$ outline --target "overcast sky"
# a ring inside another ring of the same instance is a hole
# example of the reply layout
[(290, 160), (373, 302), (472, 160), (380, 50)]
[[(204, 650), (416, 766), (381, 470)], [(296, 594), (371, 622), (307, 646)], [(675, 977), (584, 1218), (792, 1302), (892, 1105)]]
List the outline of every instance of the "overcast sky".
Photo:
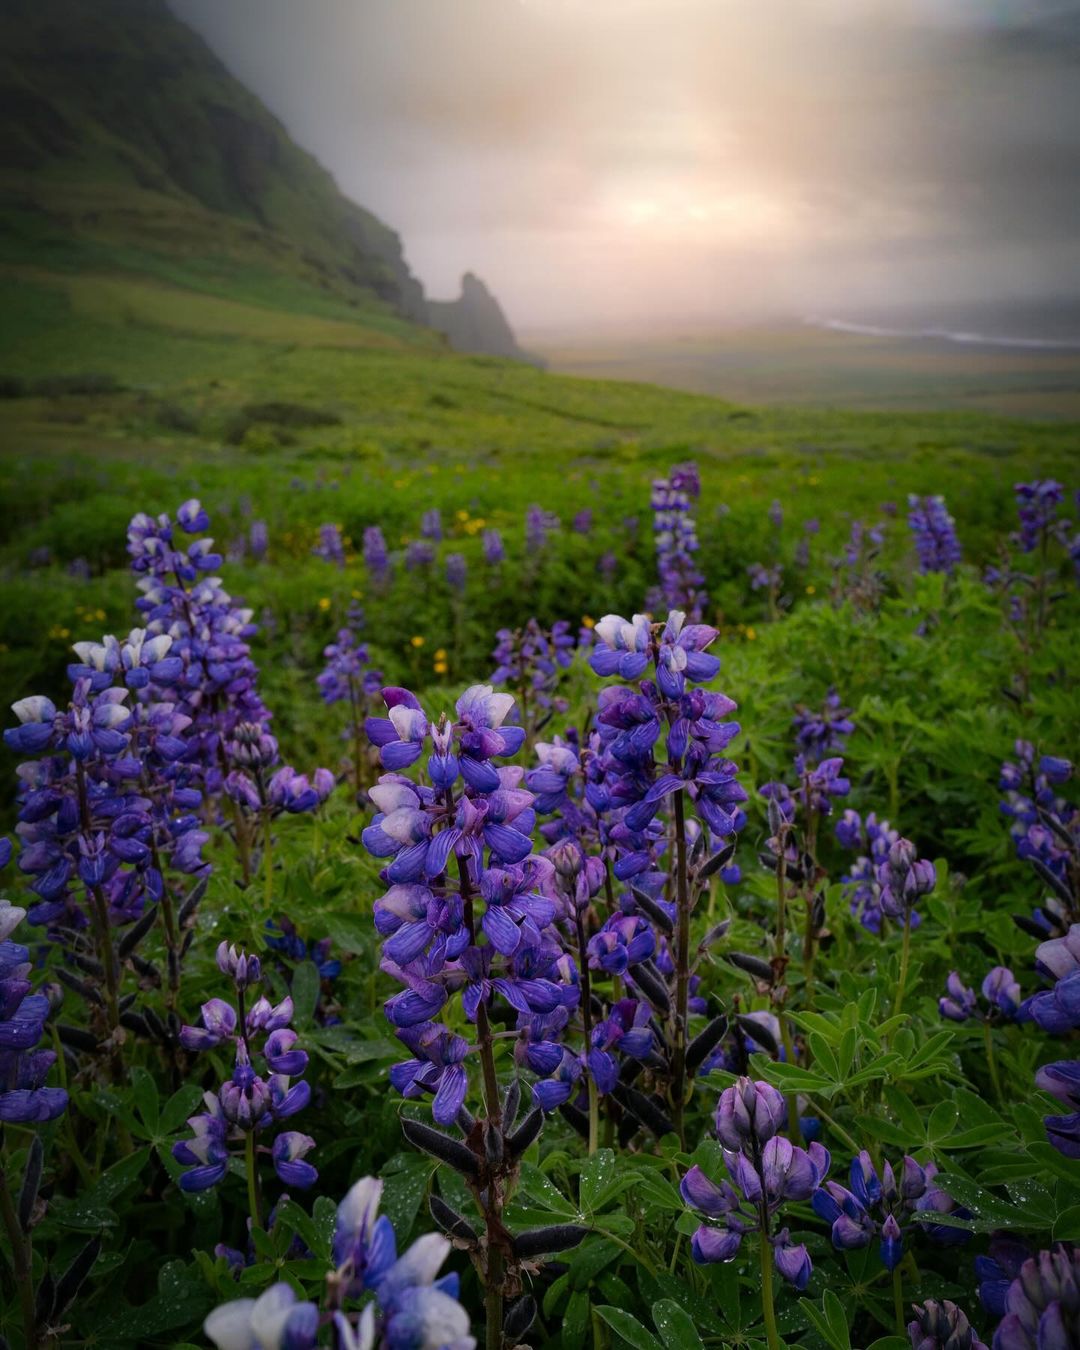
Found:
[(596, 326), (630, 320), (709, 322), (753, 314), (874, 311), (893, 301), (1045, 298), (1080, 293), (1080, 0), (171, 0), (172, 5), (334, 174), (343, 190), (400, 232), (411, 267), (434, 297), (451, 296), (464, 269), (487, 280), (519, 329)]

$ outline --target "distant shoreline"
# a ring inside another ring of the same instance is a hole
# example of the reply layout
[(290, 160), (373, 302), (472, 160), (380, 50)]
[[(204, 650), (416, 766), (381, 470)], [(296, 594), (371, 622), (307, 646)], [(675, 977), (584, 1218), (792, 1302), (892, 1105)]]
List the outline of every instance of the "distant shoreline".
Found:
[(1031, 350), (1080, 351), (1080, 336), (1073, 338), (1052, 338), (1029, 336), (995, 335), (936, 327), (912, 328), (896, 328), (819, 316), (808, 316), (803, 320), (808, 326), (859, 336), (906, 339), (943, 341), (959, 345), (1008, 348)]

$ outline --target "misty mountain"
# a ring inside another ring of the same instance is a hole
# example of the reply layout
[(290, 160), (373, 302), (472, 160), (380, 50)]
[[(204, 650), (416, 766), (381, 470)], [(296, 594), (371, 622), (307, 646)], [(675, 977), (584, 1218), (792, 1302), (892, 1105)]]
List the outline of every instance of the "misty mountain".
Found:
[(398, 235), (370, 212), (346, 198), (319, 162), (293, 142), (286, 129), (228, 70), (203, 41), (159, 0), (5, 0), (0, 20), (0, 111), (5, 133), (0, 140), (0, 228), (19, 261), (39, 251), (50, 266), (64, 264), (65, 244), (78, 244), (76, 265), (85, 267), (87, 251), (108, 241), (184, 258), (231, 254), (358, 304), (380, 303), (402, 318), (446, 332), (453, 346), (467, 333), (467, 350), (522, 358), (499, 306), (480, 283), (484, 303), (474, 306), (471, 286), (459, 301), (430, 307), (405, 258)]

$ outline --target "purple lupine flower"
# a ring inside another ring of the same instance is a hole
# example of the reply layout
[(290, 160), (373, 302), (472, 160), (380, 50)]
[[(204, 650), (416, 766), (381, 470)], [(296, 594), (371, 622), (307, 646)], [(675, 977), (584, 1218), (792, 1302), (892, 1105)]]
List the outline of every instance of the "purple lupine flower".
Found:
[(798, 751), (812, 762), (816, 762), (831, 752), (841, 752), (846, 748), (847, 740), (854, 731), (854, 724), (851, 719), (851, 709), (842, 705), (840, 697), (835, 688), (830, 688), (820, 711), (815, 711), (804, 705), (798, 705), (792, 721)]
[(593, 525), (594, 512), (589, 508), (584, 508), (575, 514), (572, 521), (572, 528), (575, 533), (582, 535), (587, 535), (591, 533)]
[(416, 571), (432, 565), (436, 558), (436, 551), (433, 545), (425, 539), (413, 540), (407, 545), (405, 553), (405, 566), (407, 571)]
[[(310, 1087), (302, 1077), (309, 1059), (305, 1051), (296, 1047), (297, 1035), (290, 1025), (294, 1013), (291, 996), (274, 1006), (264, 995), (248, 1006), (246, 992), (261, 981), (260, 958), (222, 942), (217, 949), (217, 967), (232, 980), (236, 991), (236, 1005), (215, 998), (202, 1005), (199, 1026), (182, 1026), (179, 1035), (180, 1044), (190, 1052), (201, 1052), (227, 1043), (233, 1048), (234, 1070), (217, 1091), (204, 1093), (204, 1112), (188, 1119), (193, 1137), (173, 1144), (173, 1157), (188, 1169), (180, 1176), (180, 1188), (194, 1193), (217, 1185), (226, 1175), (233, 1146), (253, 1133), (264, 1135), (306, 1107), (311, 1099)], [(315, 1183), (318, 1173), (304, 1158), (315, 1142), (297, 1131), (277, 1133), (270, 1151), (275, 1171), (286, 1185), (304, 1189)], [(250, 1216), (258, 1224), (260, 1215)]]
[(325, 523), (319, 526), (318, 541), (312, 551), (314, 555), (340, 568), (345, 568), (345, 551), (340, 526), (333, 523)]
[(482, 541), (483, 553), (485, 562), (492, 566), (497, 566), (505, 560), (505, 550), (500, 531), (494, 528), (490, 528), (483, 532)]
[(842, 554), (831, 559), (834, 576), (831, 596), (835, 606), (847, 601), (859, 612), (866, 612), (876, 608), (884, 589), (884, 575), (876, 564), (884, 541), (884, 524), (879, 524), (868, 527), (860, 520), (854, 520), (851, 526), (849, 537)]
[(784, 516), (782, 505), (779, 500), (774, 499), (770, 505), (768, 511), (768, 518), (771, 525), (776, 531), (782, 528)]
[(46, 1086), (44, 1082), (57, 1056), (53, 1050), (35, 1050), (42, 1037), (50, 1009), (47, 995), (31, 993), (29, 949), (9, 939), (26, 916), (25, 909), (0, 899), (0, 1121), (23, 1126), (46, 1122), (60, 1116), (68, 1105), (68, 1094), (64, 1089)]
[(912, 493), (908, 499), (909, 510), (908, 523), (913, 535), (921, 573), (941, 572), (951, 575), (960, 561), (961, 551), (954, 520), (948, 511), (943, 497), (939, 495), (921, 497)]
[(918, 859), (916, 847), (911, 841), (901, 838), (891, 844), (886, 858), (877, 868), (877, 880), (881, 888), (879, 904), (884, 915), (907, 923), (919, 898), (934, 891), (936, 883), (936, 871), (932, 862)]
[[(864, 822), (854, 810), (845, 811), (836, 826), (836, 836), (842, 847), (854, 851), (860, 851), (860, 855), (841, 879), (846, 888), (850, 911), (868, 931), (878, 934), (882, 931), (881, 887), (877, 878), (878, 867), (887, 859), (889, 848), (900, 837), (885, 820), (879, 821), (874, 813), (868, 813)], [(922, 920), (916, 911), (912, 911), (910, 917), (911, 928), (916, 929)]]
[(1006, 1314), (995, 1333), (992, 1344), (993, 1350), (1076, 1350), (1080, 1345), (1080, 1251), (1059, 1244), (1052, 1250), (1043, 1250), (1023, 1263), (1006, 1296)]
[(1015, 539), (1022, 553), (1032, 553), (1041, 546), (1042, 542), (1054, 532), (1058, 522), (1058, 508), (1064, 500), (1064, 491), (1061, 484), (1049, 479), (1015, 484), (1014, 491), (1020, 523), (1020, 529)]
[(267, 523), (261, 520), (256, 520), (251, 523), (248, 533), (248, 549), (253, 560), (257, 562), (263, 560), (267, 555), (269, 544), (269, 535)]
[(560, 672), (570, 666), (573, 660), (574, 640), (566, 621), (558, 621), (547, 630), (533, 617), (521, 629), (498, 629), (496, 646), (492, 653), (495, 669), (490, 678), (493, 685), (508, 685), (513, 692), (525, 718), (527, 733), (533, 734), (550, 719), (553, 712), (565, 711), (566, 703), (556, 696)]
[(239, 1347), (252, 1350), (313, 1350), (317, 1343), (320, 1312), (313, 1302), (299, 1301), (291, 1285), (281, 1282), (270, 1286), (256, 1299), (246, 1298), (232, 1301), (215, 1308), (204, 1320), (203, 1329), (210, 1341), (220, 1350), (235, 1350)]
[(422, 537), (437, 543), (443, 538), (443, 531), (441, 514), (438, 508), (431, 508), (422, 514), (420, 532)]
[(657, 567), (661, 602), (669, 609), (685, 611), (692, 619), (700, 618), (708, 602), (703, 578), (693, 557), (699, 548), (695, 522), (692, 513), (692, 503), (700, 494), (700, 481), (696, 465), (687, 463), (673, 467), (667, 477), (653, 480), (651, 498)]
[(1052, 877), (1053, 890), (1029, 921), (1022, 921), (1028, 931), (1040, 936), (1064, 933), (1076, 917), (1075, 905), (1066, 904), (1063, 893), (1071, 889), (1075, 860), (1080, 854), (1080, 812), (1075, 805), (1055, 790), (1071, 780), (1072, 764), (1061, 757), (1045, 755), (1038, 758), (1031, 742), (1016, 740), (1015, 746), (1016, 759), (1003, 762), (999, 784), (1005, 793), (999, 809), (1012, 822), (1010, 829), (1018, 857), (1031, 864), (1043, 881)]
[(786, 1104), (776, 1090), (745, 1078), (722, 1093), (717, 1111), (717, 1131), (724, 1148), (724, 1161), (730, 1180), (716, 1186), (697, 1165), (685, 1175), (679, 1188), (686, 1204), (706, 1218), (692, 1239), (692, 1259), (701, 1264), (734, 1260), (746, 1233), (757, 1231), (762, 1242), (772, 1245), (774, 1263), (781, 1276), (801, 1292), (807, 1286), (812, 1269), (808, 1252), (802, 1244), (792, 1244), (788, 1228), (772, 1231), (773, 1220), (785, 1203), (812, 1200), (825, 1178), (831, 1162), (827, 1150), (814, 1141), (806, 1151), (777, 1133), (786, 1119)]
[(445, 560), (446, 576), (447, 581), (451, 589), (461, 592), (465, 590), (467, 578), (467, 567), (465, 558), (460, 552), (448, 553)]
[(1010, 1285), (1017, 1276), (1024, 1262), (1032, 1256), (1031, 1248), (1024, 1242), (1006, 1233), (996, 1233), (990, 1237), (987, 1254), (975, 1257), (975, 1272), (979, 1281), (978, 1292), (980, 1303), (987, 1313), (997, 1319), (1003, 1318), (1007, 1310), (1007, 1297)]
[(377, 582), (385, 582), (389, 577), (391, 568), (389, 555), (385, 539), (381, 528), (377, 525), (364, 528), (362, 551), (364, 561), (373, 579)]
[(526, 553), (530, 555), (538, 555), (544, 548), (551, 532), (559, 529), (561, 523), (557, 515), (533, 503), (526, 511), (525, 534)]
[(928, 1190), (927, 1173), (912, 1157), (905, 1156), (898, 1177), (886, 1161), (879, 1174), (865, 1149), (853, 1160), (850, 1171), (850, 1189), (828, 1180), (814, 1195), (811, 1203), (816, 1214), (830, 1225), (833, 1245), (839, 1250), (851, 1250), (866, 1247), (877, 1237), (879, 1258), (888, 1271), (894, 1270), (903, 1256), (904, 1226), (918, 1230), (919, 1225), (909, 1223)]
[(913, 1305), (914, 1317), (907, 1327), (913, 1350), (988, 1350), (971, 1327), (964, 1312), (948, 1299), (940, 1303), (928, 1299), (924, 1305)]

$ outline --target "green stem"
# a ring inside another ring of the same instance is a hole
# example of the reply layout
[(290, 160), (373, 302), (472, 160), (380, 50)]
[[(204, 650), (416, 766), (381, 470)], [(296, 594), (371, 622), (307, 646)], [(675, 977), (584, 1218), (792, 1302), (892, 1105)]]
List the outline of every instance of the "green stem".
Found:
[(267, 912), (271, 910), (273, 902), (273, 843), (271, 818), (269, 812), (265, 815), (264, 828), (264, 853), (263, 858), (264, 880), (264, 901)]
[(766, 1232), (762, 1230), (759, 1241), (762, 1309), (767, 1341), (769, 1350), (783, 1350), (783, 1344), (778, 1333), (774, 1303), (773, 1284), (772, 1251)]
[(686, 1052), (688, 1037), (688, 1011), (690, 972), (689, 950), (690, 908), (684, 804), (684, 795), (681, 789), (674, 794), (674, 812), (677, 876), (676, 980), (675, 1037), (672, 1096), (674, 1122), (681, 1146), (685, 1148), (684, 1109), (686, 1093)]
[(255, 1145), (255, 1133), (253, 1129), (246, 1133), (245, 1140), (245, 1166), (247, 1185), (248, 1203), (252, 1221), (253, 1229), (261, 1229), (261, 1209)]
[(597, 1087), (592, 1075), (588, 1073), (587, 1078), (589, 1111), (588, 1142), (588, 1149), (589, 1157), (597, 1153), (599, 1134), (599, 1101)]
[[(800, 1132), (797, 1099), (797, 1094), (793, 1092), (787, 1096), (788, 1130), (789, 1137), (793, 1144), (798, 1144), (800, 1140)], [(789, 1065), (795, 1063), (794, 1046), (789, 1023), (780, 1008), (779, 1013), (779, 1019), (786, 1061)]]
[(907, 980), (910, 956), (911, 912), (908, 908), (905, 912), (903, 932), (900, 969), (893, 1015), (898, 1015), (902, 1009)]
[(0, 1217), (7, 1234), (11, 1250), (11, 1261), (23, 1322), (26, 1350), (36, 1350), (40, 1344), (36, 1316), (36, 1304), (32, 1274), (31, 1238), (29, 1234), (23, 1232), (8, 1182), (6, 1167), (0, 1163)]
[(999, 1106), (1004, 1106), (1004, 1099), (997, 1067), (992, 1034), (990, 1025), (988, 1021), (983, 1021), (983, 1033), (987, 1062), (993, 1089)]
[(903, 1283), (901, 1271), (899, 1264), (892, 1272), (892, 1285), (897, 1334), (902, 1337), (906, 1335), (905, 1328), (903, 1305)]

